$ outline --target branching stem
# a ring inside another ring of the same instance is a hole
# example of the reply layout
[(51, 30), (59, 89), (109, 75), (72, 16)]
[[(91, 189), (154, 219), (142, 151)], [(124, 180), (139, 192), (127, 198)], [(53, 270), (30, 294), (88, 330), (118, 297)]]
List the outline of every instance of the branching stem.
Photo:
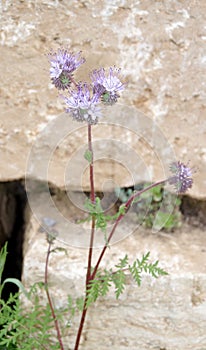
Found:
[[(150, 185), (146, 188), (145, 188), (138, 192), (135, 192), (128, 200), (124, 206), (124, 213), (120, 213), (120, 214), (116, 220), (110, 233), (106, 243), (103, 248), (101, 252), (98, 260), (94, 268), (93, 272), (91, 272), (92, 262), (93, 246), (94, 242), (95, 224), (95, 216), (92, 217), (92, 222), (90, 240), (87, 269), (86, 282), (86, 292), (85, 296), (83, 309), (80, 322), (75, 345), (74, 350), (78, 350), (81, 336), (85, 321), (87, 312), (87, 296), (89, 288), (89, 282), (95, 278), (97, 271), (106, 250), (110, 241), (113, 236), (116, 229), (119, 223), (125, 215), (125, 214), (132, 204), (135, 199), (148, 190), (161, 184), (165, 184), (166, 180), (163, 180)], [(95, 204), (94, 178), (93, 165), (94, 167), (93, 156), (92, 139), (91, 130), (91, 126), (89, 123), (88, 128), (88, 148), (90, 152), (91, 157), (90, 164), (90, 198), (91, 202)]]
[(57, 337), (60, 347), (61, 350), (64, 350), (64, 348), (61, 335), (59, 326), (54, 309), (53, 303), (51, 298), (48, 286), (48, 273), (49, 259), (51, 251), (51, 247), (52, 243), (50, 242), (48, 242), (48, 248), (46, 257), (45, 268), (45, 277), (44, 275), (45, 283), (45, 288), (48, 301), (50, 309), (52, 314), (52, 318), (53, 318), (57, 335)]
[[(94, 279), (97, 271), (105, 252), (108, 247), (108, 244), (113, 236), (114, 233), (119, 223), (125, 215), (126, 214), (120, 214), (116, 220), (111, 231), (106, 243), (103, 248), (101, 252), (98, 260), (95, 266), (91, 276), (91, 279)], [(125, 210), (126, 213), (132, 204), (133, 201), (143, 193), (159, 185), (162, 185), (166, 183), (168, 181), (166, 180), (162, 180), (160, 181), (150, 185), (147, 187), (139, 191), (134, 193), (128, 200), (124, 206)]]

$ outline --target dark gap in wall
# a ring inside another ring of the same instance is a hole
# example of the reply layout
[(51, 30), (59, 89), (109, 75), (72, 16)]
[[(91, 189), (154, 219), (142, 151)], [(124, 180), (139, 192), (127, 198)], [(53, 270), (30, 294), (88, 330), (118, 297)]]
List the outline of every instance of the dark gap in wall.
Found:
[[(23, 180), (15, 180), (17, 181), (3, 182), (0, 183), (0, 249), (7, 240), (8, 242), (8, 254), (5, 269), (3, 275), (3, 279), (10, 277), (21, 280), (23, 260), (23, 251), (24, 233), (26, 224), (25, 215), (25, 210), (27, 202), (27, 198)], [(206, 201), (195, 199), (187, 195), (181, 197), (181, 201), (180, 210), (183, 216), (183, 220), (189, 224), (195, 226), (202, 227), (206, 227)], [(62, 200), (64, 198), (65, 205), (69, 210), (68, 215), (72, 215), (72, 217), (80, 216), (82, 219), (82, 211), (69, 201), (67, 196), (67, 192), (51, 185), (50, 192), (52, 196), (57, 197), (54, 201), (58, 207), (58, 200)], [(110, 203), (114, 203), (111, 209), (111, 214), (117, 211), (122, 202), (115, 193), (116, 192), (112, 191), (108, 193), (97, 192), (97, 194), (103, 201), (107, 209)], [(4, 300), (8, 299), (10, 293), (14, 293), (19, 289), (14, 285), (10, 283), (5, 285), (2, 296)], [(129, 189), (131, 190), (142, 188), (142, 184), (127, 188), (121, 188), (127, 193)], [(89, 192), (85, 192), (86, 196), (89, 197)]]
[[(186, 194), (187, 195), (180, 195), (179, 198), (181, 199), (181, 203), (179, 207), (179, 210), (182, 215), (182, 220), (192, 226), (201, 228), (205, 228), (206, 224), (206, 199), (199, 199), (191, 197), (190, 196)], [(119, 190), (121, 191), (121, 195), (117, 196), (115, 200), (115, 205), (117, 211), (122, 203), (123, 203), (122, 198), (124, 197), (128, 199), (131, 194), (134, 190), (138, 191), (142, 189), (143, 188), (145, 184), (144, 183), (140, 183), (133, 186), (127, 187), (121, 187)], [(99, 195), (100, 199), (104, 198), (104, 193)], [(87, 196), (89, 197), (90, 193), (86, 192)], [(135, 211), (135, 209), (133, 206), (132, 210)], [(113, 195), (115, 196), (114, 192)]]
[[(0, 248), (4, 245), (7, 240), (9, 245), (7, 247), (8, 253), (5, 266), (3, 273), (2, 280), (9, 278), (16, 278), (21, 280), (23, 260), (23, 246), (25, 226), (25, 210), (27, 199), (23, 181), (21, 180), (14, 180), (16, 181), (4, 182), (0, 182)], [(7, 300), (11, 292), (13, 294), (18, 291), (18, 287), (12, 283), (6, 283), (2, 293), (2, 299)]]
[(185, 222), (186, 222), (190, 225), (196, 227), (204, 228), (206, 225), (206, 200), (200, 200), (186, 195), (182, 197), (181, 201), (180, 210), (183, 215)]

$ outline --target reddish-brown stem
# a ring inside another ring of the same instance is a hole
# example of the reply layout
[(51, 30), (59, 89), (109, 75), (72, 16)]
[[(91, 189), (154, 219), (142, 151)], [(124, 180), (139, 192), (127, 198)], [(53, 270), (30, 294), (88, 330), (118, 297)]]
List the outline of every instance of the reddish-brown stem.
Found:
[[(92, 220), (92, 222), (90, 240), (87, 268), (86, 281), (86, 290), (84, 304), (80, 322), (78, 331), (75, 344), (74, 350), (78, 350), (81, 336), (84, 325), (87, 312), (87, 306), (86, 308), (87, 298), (87, 292), (89, 288), (89, 283), (91, 279), (92, 254), (93, 254), (94, 235), (95, 233), (95, 218), (93, 215)], [(90, 163), (90, 199), (92, 203), (95, 203), (94, 179), (93, 165), (93, 156), (92, 139), (91, 126), (92, 125), (88, 124), (88, 148), (91, 156)]]
[(75, 80), (74, 80), (72, 76), (70, 76), (71, 83), (72, 82), (75, 86), (76, 88), (78, 85)]
[[(111, 239), (115, 231), (117, 226), (124, 216), (124, 214), (120, 214), (116, 220), (111, 231), (106, 243), (101, 252), (98, 260), (95, 266), (91, 276), (91, 279), (94, 279), (98, 268), (106, 250)], [(165, 184), (168, 181), (166, 180), (162, 180), (160, 181), (150, 185), (147, 187), (139, 191), (134, 193), (128, 200), (124, 206), (124, 211), (126, 212), (132, 204), (133, 201), (143, 193), (147, 191), (152, 188), (156, 187), (156, 186)]]
[(54, 309), (51, 297), (49, 292), (48, 283), (48, 273), (49, 259), (51, 251), (51, 242), (49, 242), (48, 247), (46, 259), (45, 266), (45, 278), (44, 276), (45, 282), (45, 288), (48, 301), (50, 309), (52, 314), (52, 318), (53, 318), (57, 335), (58, 340), (60, 347), (61, 350), (64, 350), (64, 348), (61, 335), (59, 326)]
[[(87, 312), (87, 306), (86, 308), (87, 300), (87, 292), (89, 288), (89, 282), (95, 278), (98, 268), (110, 241), (119, 223), (125, 215), (126, 212), (132, 204), (135, 199), (143, 193), (150, 189), (166, 182), (167, 181), (163, 180), (155, 183), (142, 190), (138, 192), (133, 194), (129, 199), (124, 206), (124, 212), (120, 214), (116, 220), (110, 233), (106, 243), (101, 252), (98, 260), (92, 273), (91, 272), (92, 255), (93, 251), (93, 247), (95, 228), (95, 219), (96, 218), (92, 217), (92, 223), (89, 249), (87, 269), (86, 284), (86, 292), (83, 309), (80, 322), (75, 345), (74, 350), (78, 350), (81, 336)], [(95, 203), (94, 181), (93, 166), (93, 153), (92, 144), (91, 129), (91, 125), (88, 125), (88, 146), (90, 153), (91, 157), (90, 164), (90, 188), (91, 190), (90, 195), (91, 203)]]
[(125, 205), (125, 209), (129, 209), (129, 208), (134, 200), (134, 199), (138, 197), (143, 193), (159, 185), (162, 185), (166, 183), (168, 181), (166, 180), (163, 180), (156, 182), (137, 192), (134, 192), (134, 193), (129, 199), (126, 203)]
[(91, 278), (92, 279), (94, 279), (95, 276), (100, 263), (106, 250), (108, 246), (108, 244), (110, 241), (115, 231), (117, 226), (121, 220), (123, 218), (124, 214), (120, 214), (118, 218), (116, 220), (111, 231), (106, 243), (101, 252), (98, 260), (92, 273)]
[[(91, 156), (90, 163), (90, 199), (92, 203), (95, 203), (95, 197), (94, 184), (93, 161), (93, 157), (92, 138), (91, 126), (92, 125), (88, 124), (88, 148)], [(92, 255), (93, 251), (93, 247), (95, 228), (95, 218), (93, 215), (92, 220), (92, 222), (90, 240), (89, 250), (88, 259), (87, 271), (86, 284), (86, 289), (89, 282), (91, 273)]]
[(85, 297), (83, 309), (80, 322), (78, 332), (77, 334), (76, 341), (75, 345), (74, 350), (78, 350), (81, 336), (84, 325), (86, 315), (87, 311), (86, 304), (86, 297)]
[(94, 163), (93, 154), (92, 139), (92, 135), (91, 128), (92, 128), (91, 124), (88, 124), (88, 148), (90, 152), (91, 157), (90, 166), (90, 198), (92, 203), (95, 203), (95, 199), (94, 182), (94, 175), (93, 171)]
[(90, 280), (91, 274), (92, 257), (93, 249), (94, 236), (95, 230), (95, 219), (96, 218), (92, 217), (92, 225), (91, 229), (90, 242), (88, 258), (87, 270), (86, 283), (86, 288)]

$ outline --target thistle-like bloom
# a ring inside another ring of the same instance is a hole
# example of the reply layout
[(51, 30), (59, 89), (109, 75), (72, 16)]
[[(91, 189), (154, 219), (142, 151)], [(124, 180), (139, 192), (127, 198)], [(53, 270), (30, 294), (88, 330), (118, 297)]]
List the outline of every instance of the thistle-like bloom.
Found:
[(110, 67), (108, 75), (106, 75), (104, 68), (98, 69), (100, 70), (95, 70), (91, 73), (91, 77), (93, 85), (94, 92), (100, 93), (102, 102), (107, 105), (112, 105), (117, 102), (117, 100), (119, 96), (118, 92), (124, 90), (125, 86), (119, 79), (120, 69), (119, 69), (115, 67)]
[(174, 175), (172, 176), (168, 179), (169, 183), (175, 185), (176, 190), (177, 188), (178, 193), (185, 193), (188, 189), (192, 187), (193, 182), (192, 175), (193, 172), (191, 168), (188, 167), (188, 165), (185, 165), (179, 161), (171, 164), (170, 170)]
[(80, 122), (84, 122), (85, 121), (89, 124), (97, 124), (99, 117), (101, 117), (101, 110), (99, 104), (99, 99), (100, 97), (98, 93), (91, 93), (89, 85), (86, 83), (82, 84), (79, 84), (76, 90), (72, 90), (68, 92), (70, 92), (70, 96), (68, 97), (64, 97), (67, 107), (66, 112), (71, 113), (72, 117), (76, 120)]
[(72, 80), (72, 75), (75, 70), (82, 64), (85, 62), (85, 59), (80, 57), (81, 56), (81, 52), (74, 54), (65, 49), (58, 49), (58, 51), (56, 52), (51, 51), (48, 55), (49, 60), (51, 64), (50, 73), (51, 79), (56, 88), (60, 90), (64, 90), (68, 88), (71, 84)]

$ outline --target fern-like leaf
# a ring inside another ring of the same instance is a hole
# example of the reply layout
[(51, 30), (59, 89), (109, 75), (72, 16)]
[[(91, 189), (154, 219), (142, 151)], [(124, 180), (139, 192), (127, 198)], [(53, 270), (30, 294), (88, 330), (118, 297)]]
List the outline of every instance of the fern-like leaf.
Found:
[(125, 288), (126, 280), (125, 274), (123, 270), (120, 269), (112, 275), (112, 280), (115, 286), (115, 291), (116, 299), (120, 298), (119, 297), (123, 292)]

